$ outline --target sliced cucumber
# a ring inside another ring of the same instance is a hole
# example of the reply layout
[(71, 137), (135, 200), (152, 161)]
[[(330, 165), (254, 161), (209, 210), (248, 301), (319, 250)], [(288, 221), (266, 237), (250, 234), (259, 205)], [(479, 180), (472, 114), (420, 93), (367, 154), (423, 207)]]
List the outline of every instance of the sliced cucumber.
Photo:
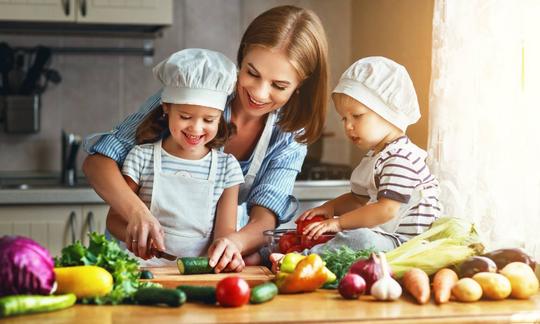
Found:
[(211, 304), (216, 304), (216, 288), (211, 286), (203, 286), (185, 285), (181, 285), (175, 288), (179, 289), (186, 293), (188, 303), (189, 302), (201, 302)]
[(213, 268), (209, 264), (209, 257), (182, 257), (177, 259), (177, 266), (181, 274), (205, 274), (214, 273)]
[(278, 293), (278, 289), (276, 285), (272, 282), (267, 282), (256, 286), (251, 290), (250, 301), (253, 304), (258, 304), (267, 302), (273, 299)]
[(141, 271), (140, 272), (140, 279), (153, 279), (154, 277), (152, 272), (148, 270), (143, 270)]
[(148, 287), (144, 288), (140, 288), (135, 294), (134, 298), (137, 303), (143, 305), (155, 305), (164, 304), (172, 307), (176, 307), (180, 306), (185, 303), (186, 299), (186, 295), (183, 291), (175, 289), (162, 288), (158, 287)]

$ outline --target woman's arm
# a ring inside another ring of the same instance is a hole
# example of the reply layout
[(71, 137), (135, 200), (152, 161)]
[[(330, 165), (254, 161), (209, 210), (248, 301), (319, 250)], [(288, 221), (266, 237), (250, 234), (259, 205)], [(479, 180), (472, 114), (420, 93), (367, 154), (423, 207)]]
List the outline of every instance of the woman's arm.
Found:
[[(152, 237), (158, 250), (165, 250), (160, 223), (155, 219), (146, 206), (129, 186), (123, 177), (115, 161), (101, 154), (88, 155), (83, 164), (83, 170), (89, 182), (101, 198), (105, 200), (116, 212), (111, 215), (111, 219), (118, 219), (123, 222), (114, 221), (110, 224), (124, 224), (124, 240), (128, 248), (137, 256), (144, 256), (147, 252), (147, 243), (149, 234)], [(136, 240), (137, 246), (132, 246), (132, 240)]]

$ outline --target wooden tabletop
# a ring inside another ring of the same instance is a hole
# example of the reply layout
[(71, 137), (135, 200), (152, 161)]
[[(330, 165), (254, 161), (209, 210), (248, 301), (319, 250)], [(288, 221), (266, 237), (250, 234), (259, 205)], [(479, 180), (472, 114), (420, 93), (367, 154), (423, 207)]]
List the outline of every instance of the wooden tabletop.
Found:
[(358, 300), (344, 300), (334, 290), (320, 290), (313, 293), (290, 295), (279, 295), (273, 300), (267, 303), (258, 305), (246, 305), (239, 308), (224, 308), (219, 306), (189, 303), (177, 308), (123, 305), (117, 306), (100, 306), (78, 305), (68, 309), (56, 312), (22, 316), (0, 320), (3, 323), (104, 323), (127, 323), (131, 324), (154, 323), (256, 323), (341, 322), (390, 323), (487, 323), (500, 322), (509, 323), (540, 322), (540, 293), (529, 300), (482, 301), (468, 304), (453, 302), (439, 306), (434, 304), (418, 305), (406, 296), (395, 302), (377, 302), (367, 295)]

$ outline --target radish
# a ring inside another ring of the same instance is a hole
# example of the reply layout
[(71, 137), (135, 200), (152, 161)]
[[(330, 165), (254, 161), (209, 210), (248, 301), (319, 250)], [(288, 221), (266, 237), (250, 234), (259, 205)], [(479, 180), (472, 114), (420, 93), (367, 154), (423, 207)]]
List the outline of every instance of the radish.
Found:
[(364, 279), (360, 275), (352, 273), (348, 273), (343, 277), (338, 286), (338, 290), (342, 297), (346, 299), (356, 299), (366, 291), (366, 283)]

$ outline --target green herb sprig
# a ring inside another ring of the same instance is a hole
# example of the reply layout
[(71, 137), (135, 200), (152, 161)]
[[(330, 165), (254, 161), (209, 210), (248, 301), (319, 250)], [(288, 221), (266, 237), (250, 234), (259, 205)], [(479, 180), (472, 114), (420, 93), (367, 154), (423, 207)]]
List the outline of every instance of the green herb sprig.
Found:
[(336, 289), (340, 281), (343, 277), (348, 271), (351, 265), (356, 261), (360, 259), (367, 259), (374, 250), (373, 248), (356, 251), (346, 246), (341, 246), (340, 248), (332, 250), (327, 249), (322, 252), (321, 257), (326, 264), (326, 267), (336, 275), (337, 279), (333, 283), (325, 284), (322, 288), (329, 289)]

